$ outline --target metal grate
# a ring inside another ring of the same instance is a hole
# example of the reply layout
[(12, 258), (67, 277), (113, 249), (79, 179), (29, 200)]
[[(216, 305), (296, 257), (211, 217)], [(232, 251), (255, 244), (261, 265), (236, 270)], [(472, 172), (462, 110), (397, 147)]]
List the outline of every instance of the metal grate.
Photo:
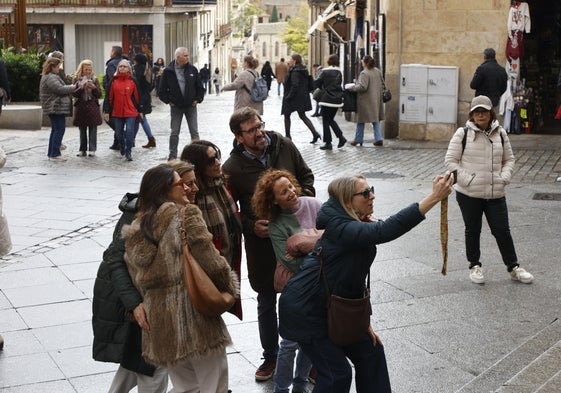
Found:
[(554, 201), (561, 201), (561, 193), (535, 193), (532, 199), (535, 200)]

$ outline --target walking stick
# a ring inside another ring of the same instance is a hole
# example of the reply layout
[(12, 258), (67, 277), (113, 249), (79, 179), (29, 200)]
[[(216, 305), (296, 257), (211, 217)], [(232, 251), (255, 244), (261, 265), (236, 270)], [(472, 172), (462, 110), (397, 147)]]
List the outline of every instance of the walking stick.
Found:
[(440, 227), (441, 247), (442, 249), (443, 263), (441, 272), (443, 276), (447, 274), (448, 243), (448, 196), (441, 201)]

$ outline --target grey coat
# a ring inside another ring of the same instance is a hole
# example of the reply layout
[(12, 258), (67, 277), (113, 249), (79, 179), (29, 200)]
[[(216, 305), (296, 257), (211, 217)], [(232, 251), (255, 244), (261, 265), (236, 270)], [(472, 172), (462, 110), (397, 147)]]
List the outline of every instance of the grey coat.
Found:
[(384, 107), (382, 98), (383, 90), (383, 81), (381, 72), (378, 68), (374, 67), (370, 69), (365, 68), (359, 75), (359, 77), (355, 85), (349, 88), (348, 90), (357, 92), (357, 114), (356, 121), (359, 123), (367, 123), (378, 122), (384, 119)]
[(43, 111), (46, 115), (55, 114), (63, 114), (68, 116), (72, 116), (72, 101), (71, 94), (75, 89), (75, 85), (66, 85), (64, 81), (56, 74), (52, 73), (47, 74), (42, 76), (40, 83), (40, 99)]
[(261, 115), (263, 115), (263, 102), (256, 102), (251, 99), (250, 92), (253, 86), (255, 78), (259, 75), (257, 71), (253, 69), (246, 69), (240, 73), (240, 75), (231, 83), (224, 85), (223, 90), (228, 91), (235, 90), (234, 110), (246, 107), (250, 107), (256, 110)]

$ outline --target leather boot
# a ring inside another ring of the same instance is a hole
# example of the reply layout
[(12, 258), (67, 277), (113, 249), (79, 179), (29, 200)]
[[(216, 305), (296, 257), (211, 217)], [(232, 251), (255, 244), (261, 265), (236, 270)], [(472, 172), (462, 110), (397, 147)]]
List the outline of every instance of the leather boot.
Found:
[(147, 144), (142, 146), (143, 148), (147, 148), (156, 147), (156, 142), (154, 137), (150, 137), (148, 138), (148, 142)]

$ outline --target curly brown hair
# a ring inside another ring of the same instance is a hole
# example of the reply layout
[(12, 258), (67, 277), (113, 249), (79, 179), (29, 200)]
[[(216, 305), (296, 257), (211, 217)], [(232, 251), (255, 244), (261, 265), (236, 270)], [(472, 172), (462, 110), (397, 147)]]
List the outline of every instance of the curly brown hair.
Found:
[(289, 172), (285, 170), (269, 169), (262, 174), (257, 183), (255, 189), (252, 199), (252, 207), (254, 212), (259, 219), (273, 220), (277, 218), (281, 211), (280, 206), (274, 203), (275, 196), (274, 193), (274, 186), (277, 181), (283, 177), (289, 180), (295, 188), (298, 195), (301, 195), (301, 188), (296, 178)]

